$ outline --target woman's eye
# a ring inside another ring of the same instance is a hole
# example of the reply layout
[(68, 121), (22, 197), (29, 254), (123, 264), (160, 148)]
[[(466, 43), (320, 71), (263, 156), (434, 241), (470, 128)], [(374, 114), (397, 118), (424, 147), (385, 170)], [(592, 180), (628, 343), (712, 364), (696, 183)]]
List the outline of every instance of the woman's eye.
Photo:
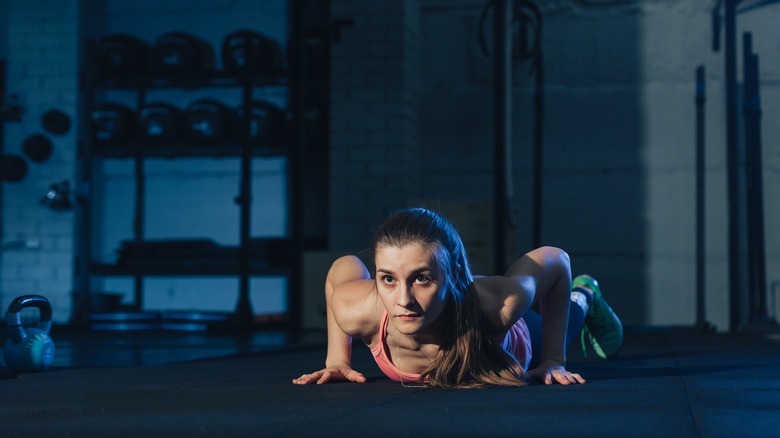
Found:
[(420, 275), (422, 276), (420, 276), (417, 277), (416, 282), (419, 284), (425, 284), (429, 282), (430, 281), (429, 277)]
[(394, 282), (395, 281), (393, 277), (389, 276), (383, 276), (382, 278), (382, 282), (387, 285), (392, 285)]

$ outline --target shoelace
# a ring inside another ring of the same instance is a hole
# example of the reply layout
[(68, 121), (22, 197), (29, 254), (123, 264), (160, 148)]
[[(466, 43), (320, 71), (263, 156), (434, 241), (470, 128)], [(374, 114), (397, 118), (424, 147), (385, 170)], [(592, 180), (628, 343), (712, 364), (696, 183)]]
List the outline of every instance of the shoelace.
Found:
[(584, 357), (587, 358), (588, 356), (587, 352), (587, 348), (585, 338), (586, 340), (586, 334), (589, 338), (591, 336), (588, 328), (587, 325), (584, 325), (581, 331), (581, 345), (583, 352)]

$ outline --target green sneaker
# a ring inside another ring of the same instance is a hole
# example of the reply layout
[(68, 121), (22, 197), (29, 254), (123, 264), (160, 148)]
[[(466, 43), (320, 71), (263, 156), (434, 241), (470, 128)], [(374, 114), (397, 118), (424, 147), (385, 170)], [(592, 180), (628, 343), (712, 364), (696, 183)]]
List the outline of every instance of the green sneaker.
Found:
[(593, 291), (593, 301), (586, 316), (581, 334), (581, 340), (583, 351), (587, 357), (586, 345), (585, 341), (587, 337), (596, 354), (604, 360), (616, 356), (622, 345), (623, 339), (623, 329), (620, 320), (607, 303), (604, 298), (597, 281), (589, 275), (579, 275), (573, 281), (571, 288), (584, 287)]

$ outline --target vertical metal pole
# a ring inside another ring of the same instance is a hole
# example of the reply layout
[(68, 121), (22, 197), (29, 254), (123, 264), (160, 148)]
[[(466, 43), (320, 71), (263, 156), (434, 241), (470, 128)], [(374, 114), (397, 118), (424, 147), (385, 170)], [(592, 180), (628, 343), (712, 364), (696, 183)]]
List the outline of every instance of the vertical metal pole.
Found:
[(252, 198), (251, 190), (252, 168), (251, 140), (249, 134), (249, 123), (252, 95), (253, 77), (248, 71), (243, 77), (242, 86), (242, 105), (244, 117), (242, 121), (240, 190), (238, 201), (240, 212), (240, 244), (238, 254), (239, 278), (239, 298), (235, 313), (235, 321), (240, 328), (249, 328), (253, 321), (253, 314), (250, 299), (250, 238), (251, 234), (250, 223)]
[(494, 168), (495, 177), (494, 182), (494, 227), (495, 269), (496, 273), (502, 273), (507, 269), (506, 256), (506, 226), (510, 211), (508, 203), (511, 198), (511, 96), (511, 38), (512, 0), (497, 0), (494, 17)]
[(744, 94), (744, 125), (746, 165), (745, 175), (746, 181), (748, 265), (748, 323), (755, 323), (766, 319), (768, 315), (766, 304), (766, 286), (764, 232), (764, 221), (762, 167), (761, 126), (760, 122), (761, 114), (759, 88), (758, 57), (752, 50), (752, 33), (743, 33)]
[(288, 309), (289, 321), (293, 336), (297, 338), (302, 332), (303, 294), (303, 254), (304, 250), (303, 211), (303, 190), (306, 126), (303, 115), (305, 109), (308, 83), (306, 79), (305, 58), (305, 48), (306, 26), (302, 2), (291, 1), (289, 6), (291, 18), (290, 22), (293, 38), (298, 42), (296, 51), (292, 56), (296, 56), (295, 71), (291, 71), (290, 107), (292, 108), (294, 128), (291, 137), (291, 152), (288, 158), (289, 192), (289, 200), (288, 215), (290, 222), (290, 232), (292, 249), (291, 254), (291, 267), (288, 279)]
[[(91, 303), (91, 282), (90, 263), (92, 259), (92, 208), (94, 201), (93, 189), (94, 185), (93, 169), (95, 161), (89, 122), (92, 118), (86, 118), (79, 121), (77, 125), (77, 135), (80, 139), (77, 142), (76, 181), (75, 188), (76, 202), (74, 206), (76, 227), (74, 243), (74, 290), (73, 309), (69, 323), (73, 325), (84, 325), (88, 323), (89, 316), (93, 311)], [(81, 56), (80, 65), (85, 67), (79, 77), (82, 92), (78, 104), (78, 114), (90, 115), (95, 101), (95, 87), (94, 68), (91, 62), (93, 50), (92, 40), (84, 39), (84, 43), (86, 55)]]
[(699, 329), (706, 327), (705, 276), (705, 133), (704, 129), (706, 96), (705, 91), (705, 67), (701, 65), (696, 68), (696, 187), (696, 315), (696, 325)]
[(726, 133), (727, 167), (729, 234), (728, 246), (729, 262), (729, 307), (730, 311), (729, 320), (731, 333), (738, 331), (743, 322), (742, 311), (743, 283), (742, 285), (741, 264), (739, 255), (740, 249), (740, 235), (741, 229), (738, 169), (740, 162), (738, 138), (737, 90), (736, 73), (736, 6), (739, 0), (725, 0), (725, 69), (726, 91)]
[[(6, 81), (6, 65), (5, 61), (0, 61), (0, 106), (6, 98), (6, 89), (5, 85)], [(0, 113), (0, 154), (4, 153), (4, 130), (5, 120), (2, 119), (2, 115)], [(2, 204), (3, 194), (2, 185), (0, 185), (0, 236), (3, 236), (2, 231), (3, 231), (2, 210), (3, 202)], [(2, 261), (2, 251), (0, 251), (0, 264)]]
[[(135, 146), (134, 168), (135, 182), (135, 212), (133, 228), (134, 232), (134, 239), (136, 243), (142, 243), (144, 239), (144, 230), (145, 202), (146, 184), (144, 170), (144, 146), (141, 142), (137, 142)], [(134, 310), (141, 311), (143, 307), (143, 276), (139, 274), (134, 274)], [(138, 91), (137, 100), (137, 108), (142, 108), (146, 100), (146, 87), (142, 86)]]
[[(536, 55), (536, 72), (534, 94), (535, 117), (534, 136), (534, 179), (533, 202), (532, 204), (533, 214), (532, 244), (534, 248), (542, 246), (542, 208), (543, 186), (543, 138), (544, 116), (544, 80), (543, 63), (541, 49), (539, 47), (539, 51)], [(541, 30), (538, 36), (541, 39)], [(541, 27), (541, 20), (538, 25)], [(540, 46), (542, 42), (537, 42)]]

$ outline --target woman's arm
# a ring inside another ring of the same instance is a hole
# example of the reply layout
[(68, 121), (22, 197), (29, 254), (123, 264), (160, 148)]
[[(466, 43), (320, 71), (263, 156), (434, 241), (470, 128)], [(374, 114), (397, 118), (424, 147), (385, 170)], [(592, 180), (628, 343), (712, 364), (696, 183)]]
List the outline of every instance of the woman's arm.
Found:
[(551, 383), (553, 378), (561, 383), (584, 382), (579, 375), (568, 373), (565, 369), (565, 338), (568, 321), (569, 304), (571, 289), (571, 271), (569, 257), (564, 251), (553, 247), (542, 247), (526, 254), (511, 265), (504, 276), (485, 277), (475, 280), (475, 286), (480, 296), (486, 323), (491, 331), (505, 333), (533, 304), (539, 303), (542, 322), (542, 348), (539, 367), (529, 372), (529, 376)]
[(535, 280), (536, 288), (531, 307), (538, 302), (542, 323), (542, 348), (539, 368), (548, 367), (564, 367), (566, 362), (565, 347), (565, 339), (568, 321), (571, 286), (572, 281), (571, 276), (570, 260), (567, 253), (557, 248), (549, 247), (542, 247), (528, 254), (530, 262), (520, 259), (508, 269), (508, 273), (530, 271)]
[(571, 280), (568, 255), (560, 249), (551, 247), (542, 247), (526, 254), (514, 262), (503, 275), (499, 275), (475, 278), (474, 284), (480, 300), (488, 329), (495, 333), (505, 333), (534, 304), (543, 302), (558, 281), (557, 295), (564, 296), (566, 306), (564, 318), (565, 323), (568, 310), (568, 291), (563, 289), (570, 287)]
[(335, 261), (328, 274), (325, 286), (328, 344), (325, 368), (310, 374), (305, 374), (292, 381), (296, 384), (324, 383), (331, 381), (346, 380), (365, 383), (365, 376), (351, 368), (351, 348), (352, 336), (365, 337), (371, 333), (370, 309), (363, 307), (371, 303), (369, 294), (374, 285), (364, 264), (355, 256), (345, 256)]

